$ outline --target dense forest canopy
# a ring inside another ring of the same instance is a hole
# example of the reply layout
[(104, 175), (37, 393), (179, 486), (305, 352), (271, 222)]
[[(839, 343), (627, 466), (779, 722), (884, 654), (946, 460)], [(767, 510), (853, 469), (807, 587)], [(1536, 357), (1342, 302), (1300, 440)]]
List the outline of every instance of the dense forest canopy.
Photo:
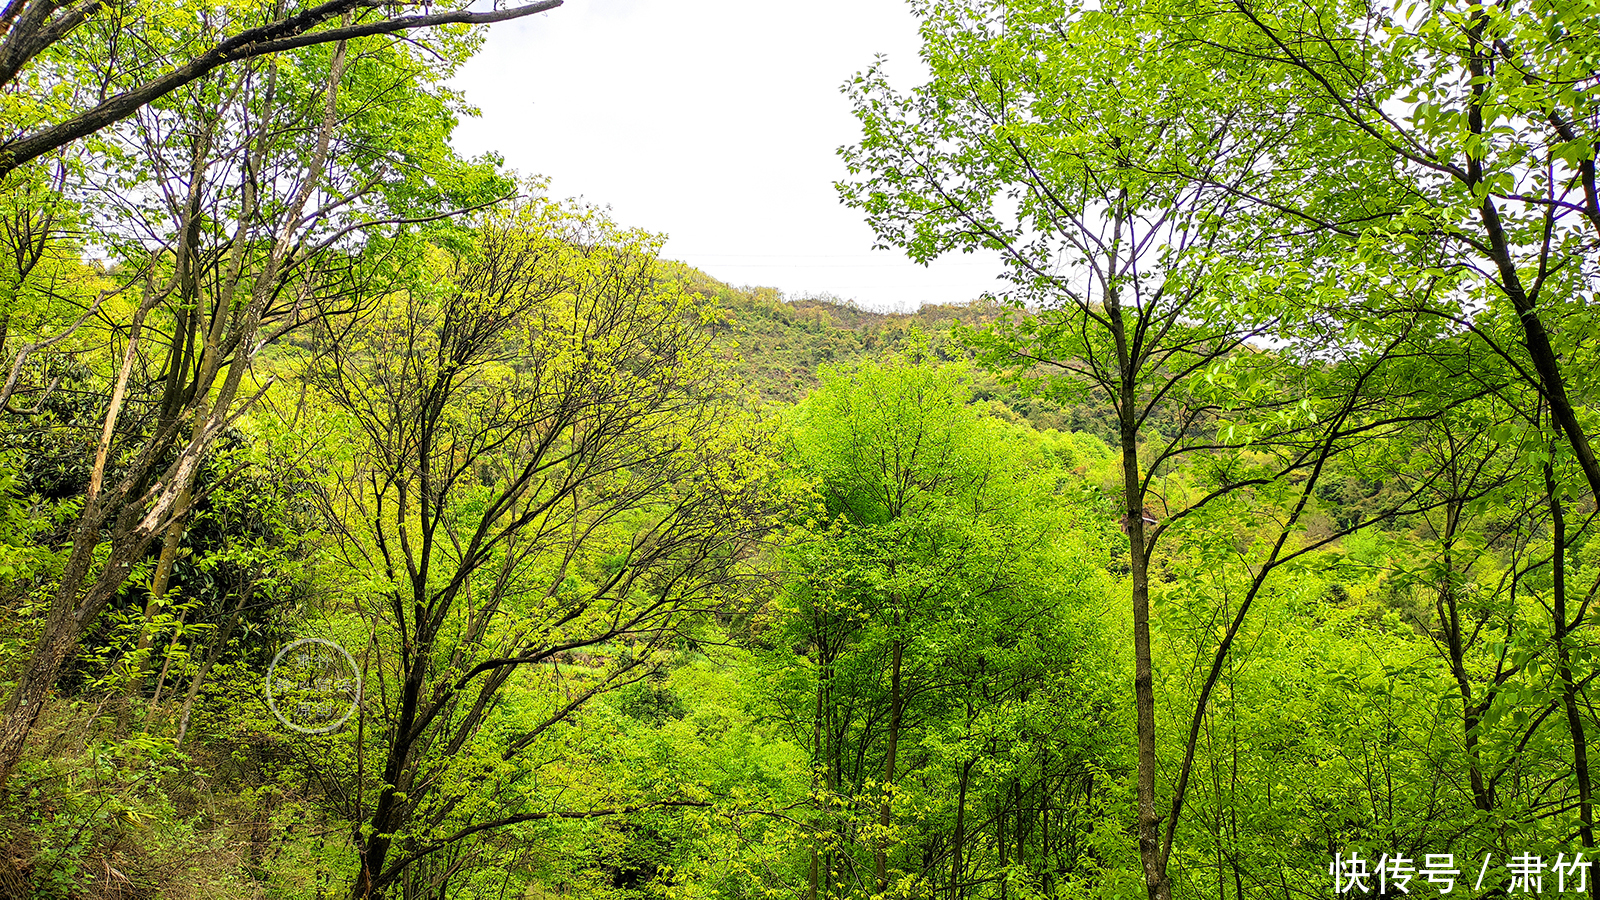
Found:
[(927, 78), (908, 88), (869, 63), (843, 87), (862, 129), (836, 190), (887, 246), (920, 261), (981, 249), (1001, 256), (1006, 288), (968, 304), (894, 313), (724, 283), (662, 255), (663, 239), (449, 143), (468, 100), (446, 85), (493, 24), (560, 5), (10, 0), (0, 14), (0, 897), (30, 898), (741, 898), (991, 900), (1587, 895), (1600, 900), (1595, 827), (1596, 646), (1600, 298), (1600, 7), (1591, 0), (1366, 4), (1321, 0), (914, 0)]

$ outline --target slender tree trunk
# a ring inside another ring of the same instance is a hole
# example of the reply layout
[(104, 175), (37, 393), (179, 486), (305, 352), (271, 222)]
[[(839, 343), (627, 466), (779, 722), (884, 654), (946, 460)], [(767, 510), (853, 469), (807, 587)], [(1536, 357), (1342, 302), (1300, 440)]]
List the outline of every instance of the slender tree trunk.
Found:
[(1026, 829), (1029, 818), (1024, 811), (1022, 791), (1019, 784), (1013, 782), (1012, 792), (1014, 801), (1016, 864), (1026, 872)]
[(21, 674), (4, 721), (0, 726), (0, 786), (5, 785), (16, 762), (20, 760), (27, 737), (38, 720), (59, 673), (76, 647), (81, 629), (65, 603), (55, 603), (52, 608), (43, 633)]
[(1143, 486), (1138, 459), (1139, 418), (1137, 384), (1145, 356), (1137, 334), (1132, 342), (1125, 328), (1116, 278), (1127, 200), (1127, 190), (1122, 191), (1110, 211), (1113, 231), (1106, 269), (1103, 273), (1105, 318), (1115, 345), (1117, 364), (1117, 395), (1113, 400), (1118, 418), (1126, 530), (1129, 538), (1137, 744), (1136, 759), (1136, 809), (1139, 852), (1149, 900), (1171, 900), (1161, 837), (1162, 816), (1157, 812), (1155, 794), (1156, 741), (1152, 654), (1149, 623), (1148, 544), (1145, 535)]
[(887, 890), (887, 833), (891, 820), (892, 794), (895, 782), (897, 754), (903, 715), (902, 680), (903, 642), (899, 636), (900, 617), (897, 610), (894, 622), (896, 633), (892, 643), (891, 676), (891, 705), (885, 768), (884, 795), (880, 805), (878, 825), (883, 832), (879, 839), (876, 854), (876, 869), (877, 889), (881, 892)]
[(210, 669), (220, 657), (252, 596), (254, 587), (252, 582), (242, 593), (238, 602), (208, 647), (204, 658), (191, 680), (182, 707), (175, 742), (175, 748), (181, 747), (188, 731), (193, 704)]
[(368, 822), (370, 836), (359, 850), (360, 866), (352, 896), (353, 900), (374, 900), (382, 896), (383, 869), (393, 835), (404, 824), (399, 793), (406, 789), (403, 782), (415, 737), (413, 730), (419, 716), (421, 697), (432, 647), (431, 642), (420, 639), (404, 685), (401, 706), (386, 759), (383, 787)]
[[(1578, 625), (1568, 621), (1565, 597), (1565, 534), (1564, 511), (1551, 462), (1546, 462), (1543, 469), (1552, 521), (1553, 565), (1554, 578), (1553, 593), (1554, 638), (1562, 689), (1562, 700), (1571, 739), (1574, 770), (1579, 797), (1579, 839), (1587, 857), (1592, 857), (1595, 844), (1592, 785), (1587, 756), (1586, 730), (1578, 703), (1578, 689), (1572, 670), (1568, 640), (1570, 629)], [(1592, 900), (1600, 900), (1600, 883), (1591, 871), (1588, 885)]]
[[(150, 667), (149, 656), (154, 636), (154, 621), (164, 603), (182, 534), (186, 517), (181, 515), (168, 524), (145, 606), (135, 649), (128, 662), (121, 710), (117, 724), (118, 733), (125, 736), (132, 725), (133, 708), (141, 692), (144, 674)], [(179, 508), (187, 507), (190, 500), (190, 491), (186, 488), (180, 493)]]
[[(1000, 873), (999, 890), (1000, 900), (1008, 900), (1007, 845), (1006, 823), (1008, 807), (1008, 797), (1003, 797), (996, 815), (996, 838), (998, 858)], [(1014, 790), (1014, 779), (1007, 787), (1008, 794)]]
[(968, 792), (970, 772), (974, 761), (970, 759), (963, 763), (959, 777), (958, 800), (954, 830), (952, 856), (952, 877), (950, 895), (952, 900), (962, 900), (965, 891), (961, 888), (963, 873), (963, 854), (965, 834), (965, 808)]
[[(1567, 441), (1596, 501), (1600, 503), (1600, 462), (1569, 398), (1565, 376), (1534, 298), (1528, 295), (1512, 252), (1512, 240), (1507, 234), (1495, 198), (1486, 194), (1479, 205), (1478, 214), (1486, 236), (1486, 246), (1500, 276), (1502, 288), (1518, 314), (1515, 319), (1521, 326), (1525, 345), (1552, 418)], [(1470, 18), (1468, 72), (1472, 99), (1467, 105), (1467, 125), (1469, 133), (1482, 136), (1491, 122), (1486, 122), (1483, 111), (1494, 47), (1484, 39), (1490, 16), (1481, 8)], [(1467, 187), (1478, 188), (1485, 180), (1482, 158), (1467, 154)]]
[[(828, 692), (825, 703), (824, 741), (827, 767), (825, 774), (829, 798), (837, 797), (841, 786), (844, 746), (838, 719), (838, 710), (831, 690), (834, 672), (832, 658), (830, 657), (827, 680)], [(824, 898), (833, 896), (833, 886), (836, 882), (837, 863), (835, 841), (837, 825), (833, 824), (830, 830), (830, 838), (824, 854), (822, 870)]]
[[(826, 734), (825, 723), (827, 685), (831, 664), (826, 635), (822, 633), (822, 624), (819, 617), (813, 640), (818, 656), (818, 676), (816, 688), (812, 743), (813, 789), (825, 788), (828, 782), (827, 769), (830, 765), (827, 748), (824, 744)], [(816, 842), (823, 825), (822, 817), (813, 813), (813, 832), (810, 853), (808, 900), (818, 900), (819, 896), (821, 869), (820, 852)]]
[(1043, 874), (1043, 885), (1046, 894), (1052, 893), (1054, 888), (1055, 869), (1057, 860), (1056, 849), (1052, 844), (1051, 823), (1051, 794), (1047, 777), (1041, 782), (1040, 799), (1040, 869)]
[(1493, 792), (1483, 774), (1479, 736), (1481, 717), (1486, 707), (1474, 700), (1471, 679), (1467, 670), (1457, 596), (1454, 590), (1452, 548), (1459, 521), (1459, 505), (1454, 502), (1447, 505), (1443, 563), (1444, 581), (1438, 590), (1437, 611), (1444, 634), (1451, 671), (1463, 704), (1463, 737), (1467, 760), (1469, 785), (1476, 809), (1487, 812), (1494, 808), (1495, 802)]
[(1149, 900), (1170, 900), (1170, 889), (1160, 848), (1161, 817), (1156, 808), (1155, 791), (1156, 743), (1152, 656), (1149, 619), (1148, 558), (1144, 530), (1142, 486), (1137, 455), (1137, 436), (1132, 378), (1125, 374), (1122, 385), (1121, 435), (1125, 508), (1130, 545), (1135, 667), (1134, 687), (1137, 725), (1137, 775), (1136, 798), (1139, 850)]
[(163, 656), (162, 666), (158, 673), (150, 703), (152, 707), (158, 707), (165, 691), (168, 676), (171, 671), (171, 664), (176, 652), (177, 645), (182, 639), (188, 610), (184, 609), (179, 615)]

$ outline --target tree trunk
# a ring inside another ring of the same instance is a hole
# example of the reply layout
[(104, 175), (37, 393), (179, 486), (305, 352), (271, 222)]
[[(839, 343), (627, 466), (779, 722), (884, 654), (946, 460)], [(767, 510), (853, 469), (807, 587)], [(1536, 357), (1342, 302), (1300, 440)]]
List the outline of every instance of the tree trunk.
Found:
[(359, 849), (360, 867), (352, 895), (353, 900), (377, 900), (383, 893), (383, 869), (393, 835), (403, 824), (403, 811), (397, 794), (406, 789), (401, 785), (416, 736), (412, 732), (418, 718), (421, 691), (425, 681), (428, 654), (432, 649), (425, 644), (418, 649), (405, 684), (401, 708), (386, 761), (383, 786), (372, 814), (368, 821), (370, 836)]
[(81, 631), (73, 617), (55, 614), (62, 605), (56, 604), (27, 666), (23, 669), (3, 723), (0, 723), (0, 787), (5, 785), (14, 766), (20, 760), (26, 740), (36, 723), (61, 670), (76, 647)]
[[(122, 581), (121, 575), (147, 543), (135, 534), (112, 544), (113, 550), (99, 576), (85, 589), (93, 563), (94, 551), (99, 546), (98, 531), (103, 522), (100, 510), (86, 508), (58, 586), (44, 627), (8, 701), (3, 722), (0, 722), (0, 790), (5, 786), (42, 711), (45, 702), (77, 647), (83, 631), (99, 614)], [(115, 531), (129, 523), (118, 522)]]
[(1135, 665), (1134, 685), (1137, 726), (1137, 777), (1136, 800), (1139, 850), (1149, 900), (1170, 900), (1170, 889), (1160, 848), (1160, 816), (1156, 808), (1155, 793), (1156, 742), (1152, 658), (1149, 622), (1149, 590), (1141, 479), (1137, 455), (1137, 424), (1135, 420), (1133, 382), (1130, 374), (1125, 374), (1122, 380), (1120, 417), (1125, 508), (1130, 547)]
[[(999, 888), (1000, 900), (1008, 900), (1007, 847), (1006, 822), (1008, 806), (1008, 798), (1002, 798), (1000, 806), (996, 816), (996, 840), (1000, 875)], [(1007, 789), (1009, 794), (1015, 791), (1014, 779)]]
[(176, 652), (177, 647), (184, 634), (184, 627), (188, 610), (181, 611), (176, 621), (172, 635), (163, 654), (162, 668), (158, 672), (150, 703), (151, 707), (158, 707), (165, 692), (168, 676), (171, 672), (171, 664)]
[(1452, 497), (1445, 505), (1445, 527), (1441, 536), (1443, 580), (1436, 595), (1436, 613), (1443, 633), (1451, 672), (1463, 705), (1463, 735), (1467, 761), (1469, 784), (1475, 807), (1483, 812), (1494, 808), (1494, 794), (1483, 776), (1479, 743), (1479, 725), (1482, 713), (1487, 707), (1474, 701), (1471, 678), (1466, 666), (1458, 599), (1454, 587), (1454, 543), (1459, 530), (1463, 499), (1458, 499), (1463, 489), (1456, 477), (1453, 454), (1448, 464), (1451, 477), (1450, 488), (1457, 497)]
[[(1515, 308), (1524, 340), (1543, 395), (1549, 405), (1551, 418), (1565, 436), (1596, 501), (1600, 503), (1600, 463), (1568, 396), (1565, 376), (1534, 299), (1529, 297), (1512, 253), (1512, 240), (1506, 233), (1503, 221), (1493, 196), (1485, 195), (1477, 210), (1487, 238), (1485, 244), (1500, 276), (1502, 289)], [(1492, 121), (1486, 123), (1483, 111), (1493, 48), (1483, 37), (1490, 18), (1481, 7), (1470, 18), (1468, 71), (1472, 100), (1466, 106), (1469, 133), (1482, 136)], [(1467, 183), (1468, 188), (1478, 188), (1485, 180), (1482, 158), (1467, 154)]]
[(206, 676), (225, 648), (253, 593), (254, 586), (252, 582), (241, 595), (239, 601), (210, 645), (203, 660), (192, 678), (182, 706), (174, 747), (181, 747), (186, 736), (190, 721), (192, 708)]
[(1016, 864), (1026, 872), (1026, 854), (1025, 850), (1027, 825), (1029, 818), (1024, 812), (1023, 795), (1019, 784), (1014, 782), (1012, 788), (1014, 804)]
[[(812, 640), (818, 654), (818, 675), (816, 689), (812, 741), (813, 790), (818, 789), (818, 771), (822, 773), (820, 780), (823, 788), (830, 787), (828, 774), (831, 764), (825, 740), (829, 737), (825, 724), (827, 688), (831, 666), (830, 655), (826, 635), (822, 633), (821, 620), (816, 619), (817, 628)], [(824, 823), (821, 816), (815, 816), (810, 854), (808, 900), (818, 900), (821, 877), (821, 861), (816, 842)]]
[(952, 857), (952, 877), (950, 894), (951, 900), (962, 900), (964, 892), (961, 887), (963, 863), (963, 847), (965, 835), (965, 806), (967, 798), (970, 772), (974, 761), (969, 759), (962, 766), (958, 784), (958, 801), (954, 831)]
[[(1578, 688), (1572, 672), (1568, 641), (1569, 631), (1579, 623), (1568, 623), (1565, 596), (1565, 555), (1564, 512), (1550, 461), (1544, 464), (1544, 475), (1552, 521), (1553, 565), (1553, 596), (1554, 638), (1562, 690), (1562, 700), (1571, 739), (1574, 770), (1579, 797), (1579, 839), (1588, 857), (1592, 857), (1595, 843), (1591, 780), (1587, 757), (1586, 731), (1578, 704)], [(1600, 882), (1591, 875), (1588, 880), (1591, 899), (1600, 900)]]
[(896, 634), (892, 643), (891, 678), (891, 703), (887, 750), (886, 754), (884, 792), (879, 811), (879, 827), (884, 833), (877, 842), (876, 861), (877, 888), (880, 893), (887, 890), (887, 832), (891, 819), (892, 790), (895, 783), (897, 754), (903, 714), (902, 681), (903, 643), (898, 634), (899, 616), (897, 611), (895, 618)]
[[(117, 728), (119, 735), (126, 736), (131, 728), (134, 707), (142, 690), (143, 677), (150, 664), (148, 658), (153, 642), (153, 622), (163, 605), (183, 532), (185, 517), (179, 516), (168, 524), (147, 600), (135, 649), (128, 662), (121, 711), (118, 717)], [(190, 491), (186, 489), (180, 493), (179, 508), (186, 507), (190, 501)]]

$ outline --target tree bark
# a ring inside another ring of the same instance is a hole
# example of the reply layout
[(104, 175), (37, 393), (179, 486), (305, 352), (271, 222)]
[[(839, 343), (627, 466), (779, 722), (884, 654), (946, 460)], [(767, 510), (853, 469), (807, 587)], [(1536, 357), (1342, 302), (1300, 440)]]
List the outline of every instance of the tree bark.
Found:
[(375, 900), (380, 897), (385, 886), (384, 866), (393, 835), (403, 825), (404, 811), (397, 795), (405, 789), (404, 781), (415, 738), (414, 729), (417, 722), (431, 645), (429, 640), (417, 649), (404, 682), (401, 708), (385, 762), (383, 786), (368, 824), (370, 835), (359, 848), (360, 867), (351, 900)]
[(208, 648), (204, 658), (191, 680), (181, 710), (174, 748), (181, 747), (188, 731), (192, 708), (206, 676), (226, 646), (253, 593), (253, 585), (246, 588), (239, 601)]
[[(1008, 900), (1008, 886), (1009, 878), (1007, 872), (1008, 866), (1006, 824), (1008, 805), (1008, 797), (1002, 797), (999, 809), (996, 815), (996, 840), (1000, 875), (999, 886), (1000, 900)], [(1008, 794), (1014, 792), (1014, 779), (1007, 788)]]
[[(239, 310), (230, 302), (218, 304), (210, 331), (217, 339), (209, 346), (186, 400), (195, 415), (189, 440), (179, 443), (177, 417), (163, 419), (139, 452), (129, 474), (113, 490), (97, 492), (108, 456), (105, 432), (97, 456), (95, 476), (46, 623), (28, 665), (7, 702), (4, 722), (0, 724), (0, 786), (6, 783), (41, 712), (44, 703), (83, 634), (122, 584), (133, 561), (174, 521), (186, 517), (195, 475), (214, 435), (231, 417), (246, 366), (238, 354), (247, 352), (286, 260), (297, 245), (305, 206), (324, 175), (336, 120), (336, 98), (345, 60), (345, 44), (340, 44), (333, 54), (326, 86), (326, 102), (314, 152), (304, 169), (305, 176), (278, 221), (265, 265), (255, 278), (248, 301)], [(97, 550), (104, 543), (110, 543), (110, 556), (90, 586), (86, 587)], [(254, 210), (254, 182), (246, 180), (240, 210)], [(256, 148), (258, 172), (272, 129), (265, 124)], [(158, 468), (164, 451), (178, 448), (177, 459), (163, 469)], [(114, 423), (118, 410), (108, 409), (107, 423)], [(251, 215), (240, 215), (241, 235)], [(131, 343), (123, 367), (129, 367), (133, 349)], [(101, 529), (109, 525), (109, 540), (102, 540)], [(243, 239), (236, 239), (235, 266)], [(237, 285), (236, 273), (228, 278), (228, 285)], [(274, 105), (269, 91), (266, 107)]]
[(1152, 656), (1149, 619), (1148, 549), (1145, 534), (1143, 488), (1137, 454), (1137, 429), (1134, 363), (1128, 351), (1119, 310), (1113, 300), (1107, 304), (1107, 313), (1117, 340), (1122, 371), (1118, 406), (1125, 510), (1130, 551), (1130, 571), (1135, 665), (1134, 686), (1137, 726), (1137, 769), (1136, 798), (1138, 846), (1149, 900), (1170, 900), (1170, 889), (1161, 852), (1160, 830), (1161, 818), (1155, 800), (1156, 738)]
[(877, 843), (875, 863), (876, 869), (877, 888), (879, 892), (887, 891), (887, 840), (886, 833), (891, 821), (892, 790), (895, 783), (897, 755), (903, 714), (902, 679), (903, 643), (898, 634), (900, 622), (897, 611), (894, 622), (896, 633), (892, 641), (891, 660), (891, 705), (885, 767), (884, 795), (880, 805), (878, 825), (885, 834), (881, 834)]
[(132, 520), (138, 510), (128, 510), (112, 528), (132, 532), (126, 540), (113, 544), (113, 550), (100, 573), (86, 589), (99, 542), (97, 534), (104, 521), (103, 511), (88, 503), (53, 598), (46, 624), (8, 701), (0, 730), (0, 790), (5, 786), (61, 672), (77, 648), (82, 632), (99, 614), (121, 583), (133, 559), (139, 557), (152, 535), (138, 533)]
[[(826, 725), (827, 703), (827, 691), (831, 669), (831, 648), (820, 613), (814, 613), (814, 631), (812, 640), (817, 652), (818, 667), (812, 740), (813, 791), (831, 791), (832, 784), (828, 774), (831, 768), (827, 744), (831, 743)], [(808, 900), (818, 900), (821, 889), (821, 854), (816, 843), (825, 823), (822, 816), (814, 814), (813, 835), (810, 853)]]
[[(1579, 816), (1578, 835), (1586, 856), (1592, 857), (1595, 841), (1591, 775), (1587, 755), (1586, 730), (1578, 703), (1578, 687), (1572, 671), (1568, 639), (1570, 631), (1580, 623), (1568, 621), (1565, 597), (1565, 561), (1566, 549), (1564, 511), (1551, 463), (1547, 461), (1543, 469), (1552, 526), (1552, 541), (1554, 642), (1557, 654), (1557, 670), (1561, 680), (1562, 702), (1567, 720), (1572, 748), (1574, 772), (1579, 796), (1578, 812)], [(1590, 873), (1588, 886), (1592, 900), (1600, 900), (1600, 882)]]
[(968, 792), (970, 772), (974, 761), (968, 758), (962, 765), (958, 785), (958, 802), (954, 830), (952, 854), (952, 877), (950, 894), (951, 900), (962, 900), (965, 891), (961, 888), (963, 873), (963, 847), (965, 835), (965, 808)]
[[(126, 675), (127, 681), (123, 689), (122, 708), (118, 716), (117, 729), (119, 735), (126, 736), (132, 726), (133, 708), (142, 690), (143, 677), (149, 666), (149, 656), (154, 637), (153, 622), (163, 606), (178, 548), (184, 529), (185, 517), (179, 517), (168, 523), (147, 599), (134, 652), (128, 660)], [(179, 507), (187, 507), (191, 499), (189, 490), (180, 492)]]
[[(1477, 209), (1487, 239), (1486, 243), (1500, 279), (1502, 289), (1512, 303), (1523, 331), (1524, 343), (1538, 378), (1540, 391), (1550, 408), (1551, 416), (1561, 433), (1565, 435), (1596, 502), (1600, 502), (1600, 463), (1571, 403), (1559, 359), (1552, 346), (1548, 331), (1533, 300), (1529, 297), (1512, 254), (1511, 239), (1506, 233), (1501, 215), (1493, 197), (1486, 194)], [(1483, 39), (1489, 16), (1481, 8), (1472, 15), (1467, 38), (1470, 42), (1468, 64), (1469, 83), (1472, 99), (1467, 105), (1468, 131), (1475, 135), (1482, 136), (1486, 128), (1483, 109), (1488, 89), (1491, 48)], [(1468, 153), (1465, 183), (1469, 189), (1478, 189), (1485, 180), (1482, 159)]]

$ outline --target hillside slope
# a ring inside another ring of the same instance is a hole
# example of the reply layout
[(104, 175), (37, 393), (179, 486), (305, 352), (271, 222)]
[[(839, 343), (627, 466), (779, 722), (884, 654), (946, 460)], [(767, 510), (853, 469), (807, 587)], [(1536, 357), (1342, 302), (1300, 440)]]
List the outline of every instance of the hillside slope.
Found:
[[(774, 287), (733, 287), (687, 265), (679, 264), (676, 273), (693, 292), (713, 299), (726, 311), (726, 323), (716, 328), (725, 352), (736, 359), (736, 370), (765, 402), (792, 403), (801, 399), (819, 383), (819, 371), (826, 366), (850, 366), (874, 356), (904, 349), (919, 332), (939, 357), (952, 360), (972, 355), (952, 333), (956, 325), (981, 326), (999, 319), (1006, 307), (992, 303), (926, 305), (911, 313), (873, 312), (830, 297), (787, 298)], [(1092, 433), (1114, 446), (1117, 434), (1109, 410), (1093, 403), (1061, 403), (1043, 396), (1028, 396), (984, 371), (975, 372), (974, 397), (993, 402), (995, 413), (1028, 421), (1037, 429)]]

